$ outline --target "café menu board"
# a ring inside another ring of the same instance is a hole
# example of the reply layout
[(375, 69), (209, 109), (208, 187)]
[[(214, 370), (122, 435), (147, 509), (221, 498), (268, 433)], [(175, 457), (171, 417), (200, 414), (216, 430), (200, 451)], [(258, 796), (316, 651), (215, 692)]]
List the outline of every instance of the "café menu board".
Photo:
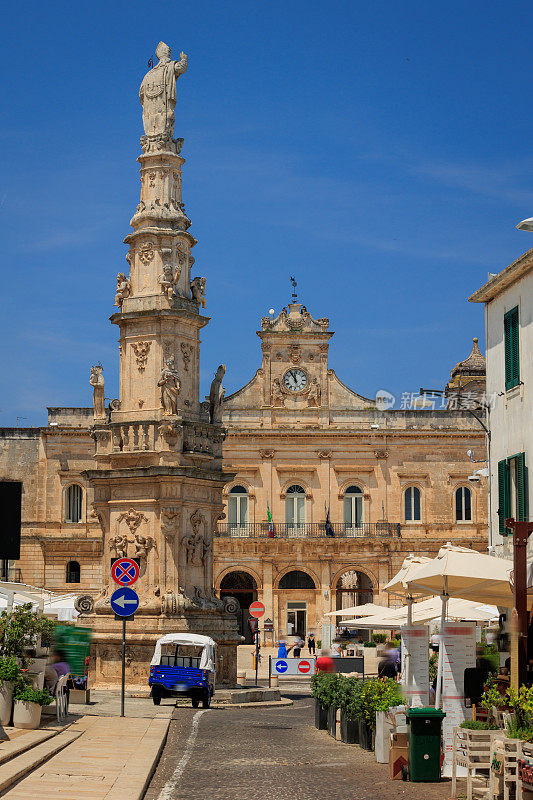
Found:
[(424, 707), (429, 705), (429, 660), (428, 656), (429, 646), (429, 634), (427, 625), (401, 626), (402, 654), (402, 690), (407, 702), (410, 707)]
[[(466, 719), (472, 719), (472, 709), (465, 706), (464, 689), (464, 669), (476, 667), (476, 624), (471, 622), (453, 622), (449, 621), (444, 623), (443, 634), (441, 638), (441, 645), (443, 652), (442, 710), (446, 713), (443, 723), (444, 761), (442, 774), (446, 777), (451, 777), (453, 752), (453, 729)], [(458, 768), (458, 774), (466, 774), (466, 770)]]

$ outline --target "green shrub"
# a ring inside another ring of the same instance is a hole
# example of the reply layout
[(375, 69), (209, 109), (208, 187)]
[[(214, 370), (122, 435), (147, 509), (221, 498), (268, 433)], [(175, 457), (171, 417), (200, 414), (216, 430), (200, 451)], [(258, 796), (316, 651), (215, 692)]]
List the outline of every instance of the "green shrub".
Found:
[(372, 641), (376, 643), (377, 644), (384, 644), (387, 640), (387, 634), (383, 633), (373, 633), (372, 636)]
[(390, 640), (393, 646), (397, 649), (401, 647), (401, 638), (395, 638)]
[(38, 635), (45, 639), (51, 639), (54, 627), (54, 623), (43, 615), (33, 612), (31, 602), (17, 607), (12, 611), (3, 610), (0, 615), (0, 648), (4, 656), (15, 656), (21, 659), (23, 668), (27, 665), (26, 650), (31, 649), (35, 646)]
[(311, 681), (311, 691), (312, 695), (318, 702), (324, 708), (337, 704), (337, 697), (343, 677), (336, 673), (319, 673), (312, 676)]
[(0, 681), (15, 682), (20, 676), (20, 667), (17, 662), (15, 656), (5, 656), (0, 659)]
[(49, 705), (53, 700), (52, 695), (46, 690), (35, 689), (32, 685), (24, 681), (19, 681), (16, 685), (13, 694), (13, 698), (15, 701), (30, 702), (43, 706)]
[(316, 646), (319, 651), (322, 647), (322, 643), (320, 639), (318, 641), (317, 639)]
[(438, 653), (433, 653), (429, 658), (429, 679), (431, 684), (436, 678), (438, 670)]
[(363, 646), (366, 648), (374, 648), (376, 647), (376, 643), (373, 641), (366, 641), (368, 642), (364, 642)]
[(497, 730), (498, 727), (493, 721), (487, 722), (479, 720), (464, 720), (459, 727), (471, 730)]
[(533, 729), (531, 728), (520, 727), (516, 720), (510, 720), (507, 724), (507, 733), (508, 737), (514, 739), (519, 739), (528, 742), (533, 742)]
[[(338, 688), (337, 697), (338, 707), (347, 712), (351, 708), (361, 692), (364, 681), (363, 679), (352, 676), (347, 677), (341, 676), (341, 681)], [(357, 716), (354, 712), (351, 716)]]

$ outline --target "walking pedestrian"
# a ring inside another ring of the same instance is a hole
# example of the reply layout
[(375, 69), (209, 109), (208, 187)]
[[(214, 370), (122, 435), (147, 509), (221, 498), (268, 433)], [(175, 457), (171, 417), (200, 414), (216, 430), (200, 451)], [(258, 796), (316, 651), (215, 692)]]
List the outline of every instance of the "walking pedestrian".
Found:
[(316, 643), (314, 635), (314, 633), (310, 632), (308, 636), (307, 643), (308, 651), (309, 649), (309, 654), (314, 656), (315, 654)]
[(330, 673), (334, 673), (334, 663), (329, 649), (325, 648), (321, 650), (320, 656), (316, 659), (315, 666), (315, 675), (321, 672)]

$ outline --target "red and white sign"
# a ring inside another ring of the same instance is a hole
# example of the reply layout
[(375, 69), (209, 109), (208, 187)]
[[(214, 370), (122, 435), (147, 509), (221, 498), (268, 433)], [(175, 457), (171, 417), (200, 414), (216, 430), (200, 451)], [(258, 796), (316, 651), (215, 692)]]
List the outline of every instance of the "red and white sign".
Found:
[(301, 660), (298, 664), (298, 669), (300, 673), (306, 674), (310, 672), (311, 668), (311, 663), (307, 660)]
[(137, 581), (139, 574), (139, 567), (133, 559), (129, 558), (121, 558), (113, 562), (111, 569), (111, 576), (114, 581), (121, 586), (130, 586)]
[(265, 612), (265, 606), (260, 601), (255, 601), (250, 605), (249, 610), (250, 615), (255, 618), (259, 618), (263, 616)]

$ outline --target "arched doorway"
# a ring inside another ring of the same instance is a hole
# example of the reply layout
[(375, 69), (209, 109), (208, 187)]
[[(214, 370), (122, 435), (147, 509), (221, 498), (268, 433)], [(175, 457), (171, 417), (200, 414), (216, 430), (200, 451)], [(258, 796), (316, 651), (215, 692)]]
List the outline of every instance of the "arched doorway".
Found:
[(313, 578), (307, 573), (300, 570), (291, 570), (282, 576), (278, 584), (278, 589), (288, 593), (283, 598), (286, 603), (286, 612), (285, 623), (287, 635), (292, 636), (298, 636), (305, 640), (308, 625), (308, 618), (309, 604), (314, 601), (316, 587)]
[(337, 581), (336, 588), (336, 610), (340, 610), (354, 606), (373, 602), (373, 585), (371, 580), (367, 574), (357, 570), (351, 570), (342, 574)]
[(240, 609), (237, 614), (240, 635), (244, 636), (247, 644), (252, 642), (252, 633), (248, 623), (249, 617), (248, 609), (252, 602), (257, 601), (257, 584), (253, 576), (246, 572), (242, 571), (233, 571), (223, 577), (220, 586), (220, 598), (222, 599), (227, 596), (235, 597), (239, 603)]

